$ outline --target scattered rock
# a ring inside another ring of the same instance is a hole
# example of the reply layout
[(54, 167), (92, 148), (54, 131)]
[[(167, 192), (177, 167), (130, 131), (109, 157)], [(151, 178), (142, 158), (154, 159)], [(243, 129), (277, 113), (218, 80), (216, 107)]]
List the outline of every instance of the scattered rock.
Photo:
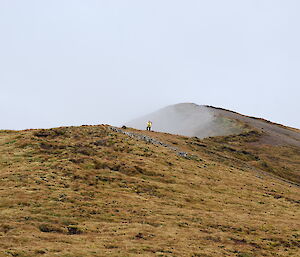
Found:
[(82, 230), (77, 227), (73, 226), (69, 226), (68, 228), (67, 226), (68, 232), (68, 234), (72, 235), (77, 234), (81, 234), (84, 232)]
[(137, 239), (144, 239), (144, 235), (142, 233), (138, 233), (135, 237)]
[(36, 132), (35, 131), (34, 136), (39, 137), (47, 137), (51, 135), (51, 131), (47, 130), (41, 130)]
[(62, 233), (63, 231), (62, 229), (49, 224), (43, 224), (39, 226), (39, 230), (42, 232), (51, 233)]
[(189, 154), (185, 152), (180, 151), (177, 148), (160, 141), (145, 135), (140, 134), (132, 132), (124, 131), (121, 129), (114, 127), (110, 127), (110, 128), (112, 131), (124, 134), (130, 137), (135, 139), (144, 141), (155, 145), (159, 145), (167, 148), (173, 151), (177, 152), (178, 156), (183, 157), (189, 159), (196, 159), (194, 158), (190, 158)]
[(186, 158), (188, 157), (188, 154), (185, 152), (179, 152), (178, 155)]

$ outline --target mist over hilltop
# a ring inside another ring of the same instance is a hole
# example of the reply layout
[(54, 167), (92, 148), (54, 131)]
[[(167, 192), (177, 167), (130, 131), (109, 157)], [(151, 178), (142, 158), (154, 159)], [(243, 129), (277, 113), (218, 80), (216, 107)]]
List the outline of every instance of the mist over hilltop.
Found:
[(241, 132), (242, 130), (237, 123), (232, 121), (233, 120), (218, 117), (213, 109), (207, 106), (194, 104), (195, 103), (181, 103), (174, 105), (168, 106), (157, 111), (131, 121), (125, 124), (128, 126), (138, 129), (145, 129), (147, 121), (149, 120), (153, 122), (153, 130), (161, 132), (189, 136), (196, 136), (200, 138), (203, 138), (211, 136), (227, 135)]
[(245, 132), (250, 128), (255, 129), (262, 134), (261, 141), (263, 143), (275, 145), (291, 145), (300, 146), (300, 134), (298, 129), (294, 129), (259, 118), (251, 117), (228, 110), (211, 106), (199, 105), (192, 103), (180, 103), (163, 108), (159, 110), (126, 123), (127, 126), (142, 130), (146, 128), (146, 124), (148, 120), (153, 121), (153, 130), (156, 131), (193, 137), (204, 138), (214, 136), (223, 136), (239, 134)]

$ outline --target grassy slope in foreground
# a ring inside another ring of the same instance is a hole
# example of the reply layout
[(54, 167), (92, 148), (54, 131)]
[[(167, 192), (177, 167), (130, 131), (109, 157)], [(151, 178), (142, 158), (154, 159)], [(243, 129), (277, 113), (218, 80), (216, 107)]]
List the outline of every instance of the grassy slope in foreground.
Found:
[(274, 147), (260, 153), (255, 148), (243, 149), (243, 144), (250, 144), (257, 139), (255, 133), (245, 136), (202, 140), (160, 133), (138, 132), (151, 136), (189, 152), (194, 158), (187, 159), (179, 156), (173, 151), (167, 148), (138, 141), (123, 134), (111, 131), (108, 126), (86, 126), (44, 130), (36, 130), (15, 132), (0, 131), (0, 256), (212, 256), (237, 256), (241, 257), (262, 256), (300, 256), (299, 188), (260, 172), (270, 167), (268, 158), (275, 158), (280, 154), (287, 166), (299, 168), (299, 149)]

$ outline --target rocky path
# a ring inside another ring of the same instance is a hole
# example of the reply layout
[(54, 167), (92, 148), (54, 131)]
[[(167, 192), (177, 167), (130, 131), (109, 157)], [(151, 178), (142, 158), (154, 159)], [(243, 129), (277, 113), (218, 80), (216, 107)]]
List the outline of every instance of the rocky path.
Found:
[(112, 131), (124, 134), (132, 138), (156, 145), (162, 146), (167, 148), (177, 153), (177, 155), (188, 159), (195, 158), (195, 156), (190, 155), (186, 152), (181, 151), (175, 147), (165, 143), (153, 138), (142, 134), (126, 131), (122, 129), (115, 127), (110, 127), (110, 128)]
[[(173, 146), (153, 138), (149, 136), (133, 132), (128, 131), (124, 131), (126, 130), (115, 127), (110, 127), (111, 130), (118, 133), (121, 133), (135, 139), (139, 140), (156, 145), (165, 147), (177, 153), (178, 156), (183, 157), (187, 159), (200, 160), (197, 156), (188, 154), (187, 152), (180, 151), (179, 149)], [(297, 187), (300, 187), (300, 185), (296, 183), (277, 176), (276, 176), (264, 171), (256, 169), (253, 169), (253, 167), (248, 167), (248, 168), (256, 173), (258, 178), (264, 179), (263, 176), (267, 176), (272, 178), (278, 181), (284, 182)]]

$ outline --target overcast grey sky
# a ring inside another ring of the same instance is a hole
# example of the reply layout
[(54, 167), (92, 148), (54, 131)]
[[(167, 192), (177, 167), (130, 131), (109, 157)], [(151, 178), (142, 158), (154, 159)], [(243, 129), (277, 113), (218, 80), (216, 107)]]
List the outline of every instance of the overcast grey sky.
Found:
[(261, 117), (291, 126), (300, 128), (300, 0), (150, 0), (0, 0), (0, 129), (42, 128), (72, 125), (107, 123), (117, 125), (170, 104), (189, 102), (218, 106), (249, 115)]

